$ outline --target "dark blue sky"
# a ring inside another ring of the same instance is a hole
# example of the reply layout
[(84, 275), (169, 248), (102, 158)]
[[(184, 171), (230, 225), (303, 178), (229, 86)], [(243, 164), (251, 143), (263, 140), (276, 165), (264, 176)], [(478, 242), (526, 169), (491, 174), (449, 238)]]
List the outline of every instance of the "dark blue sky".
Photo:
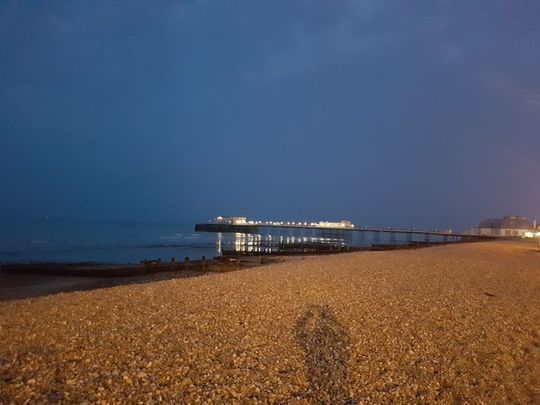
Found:
[(462, 228), (476, 224), (484, 217), (516, 213), (540, 219), (540, 2), (534, 0), (430, 1), (226, 1), (210, 0), (165, 2), (109, 1), (0, 1), (0, 217), (51, 217), (191, 222), (219, 215), (240, 214), (262, 219), (351, 219), (360, 224)]

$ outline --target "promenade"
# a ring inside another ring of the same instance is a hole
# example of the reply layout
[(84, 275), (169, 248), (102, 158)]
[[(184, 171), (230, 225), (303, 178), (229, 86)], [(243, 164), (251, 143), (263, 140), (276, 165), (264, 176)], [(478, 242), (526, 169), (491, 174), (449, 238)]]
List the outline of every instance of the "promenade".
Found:
[(505, 242), (480, 242), (401, 251), (352, 253), (308, 258), (228, 273), (62, 294), (0, 303), (0, 401), (20, 403), (49, 401), (115, 403), (135, 402), (218, 403), (244, 402), (297, 403), (540, 403), (540, 254), (533, 243)]

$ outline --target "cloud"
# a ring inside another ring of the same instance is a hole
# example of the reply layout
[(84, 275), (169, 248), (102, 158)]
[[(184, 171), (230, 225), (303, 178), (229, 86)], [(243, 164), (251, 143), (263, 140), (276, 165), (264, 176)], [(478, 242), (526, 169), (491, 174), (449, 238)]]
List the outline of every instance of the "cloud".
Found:
[(304, 75), (331, 64), (353, 59), (359, 55), (388, 46), (397, 41), (399, 36), (395, 32), (374, 31), (364, 28), (367, 22), (381, 12), (383, 1), (350, 1), (331, 17), (322, 22), (298, 21), (291, 24), (284, 31), (284, 37), (277, 41), (272, 38), (267, 39), (262, 46), (261, 58), (254, 68), (247, 74), (248, 80), (253, 83), (264, 83), (295, 76)]

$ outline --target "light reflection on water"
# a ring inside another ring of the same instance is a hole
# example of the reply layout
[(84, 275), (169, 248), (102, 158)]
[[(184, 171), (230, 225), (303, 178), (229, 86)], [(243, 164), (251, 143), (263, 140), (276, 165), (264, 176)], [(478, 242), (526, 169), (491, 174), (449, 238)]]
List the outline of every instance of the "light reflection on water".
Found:
[(317, 237), (313, 236), (264, 234), (234, 233), (227, 234), (225, 233), (216, 233), (216, 250), (221, 254), (225, 251), (229, 251), (253, 253), (261, 252), (265, 253), (278, 252), (284, 245), (303, 244), (326, 244), (334, 246), (347, 246), (345, 238)]

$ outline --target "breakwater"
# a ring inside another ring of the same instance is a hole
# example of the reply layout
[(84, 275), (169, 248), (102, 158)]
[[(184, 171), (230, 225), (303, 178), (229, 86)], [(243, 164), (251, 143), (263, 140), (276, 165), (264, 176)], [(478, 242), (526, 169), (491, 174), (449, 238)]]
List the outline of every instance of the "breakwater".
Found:
[(2, 264), (0, 267), (0, 273), (9, 274), (30, 274), (64, 276), (91, 277), (132, 277), (164, 272), (180, 272), (185, 271), (208, 272), (220, 272), (236, 270), (239, 266), (239, 263), (221, 260), (202, 260), (178, 262), (163, 262), (157, 260), (144, 262), (138, 265), (121, 265), (99, 264), (77, 263), (26, 263)]

